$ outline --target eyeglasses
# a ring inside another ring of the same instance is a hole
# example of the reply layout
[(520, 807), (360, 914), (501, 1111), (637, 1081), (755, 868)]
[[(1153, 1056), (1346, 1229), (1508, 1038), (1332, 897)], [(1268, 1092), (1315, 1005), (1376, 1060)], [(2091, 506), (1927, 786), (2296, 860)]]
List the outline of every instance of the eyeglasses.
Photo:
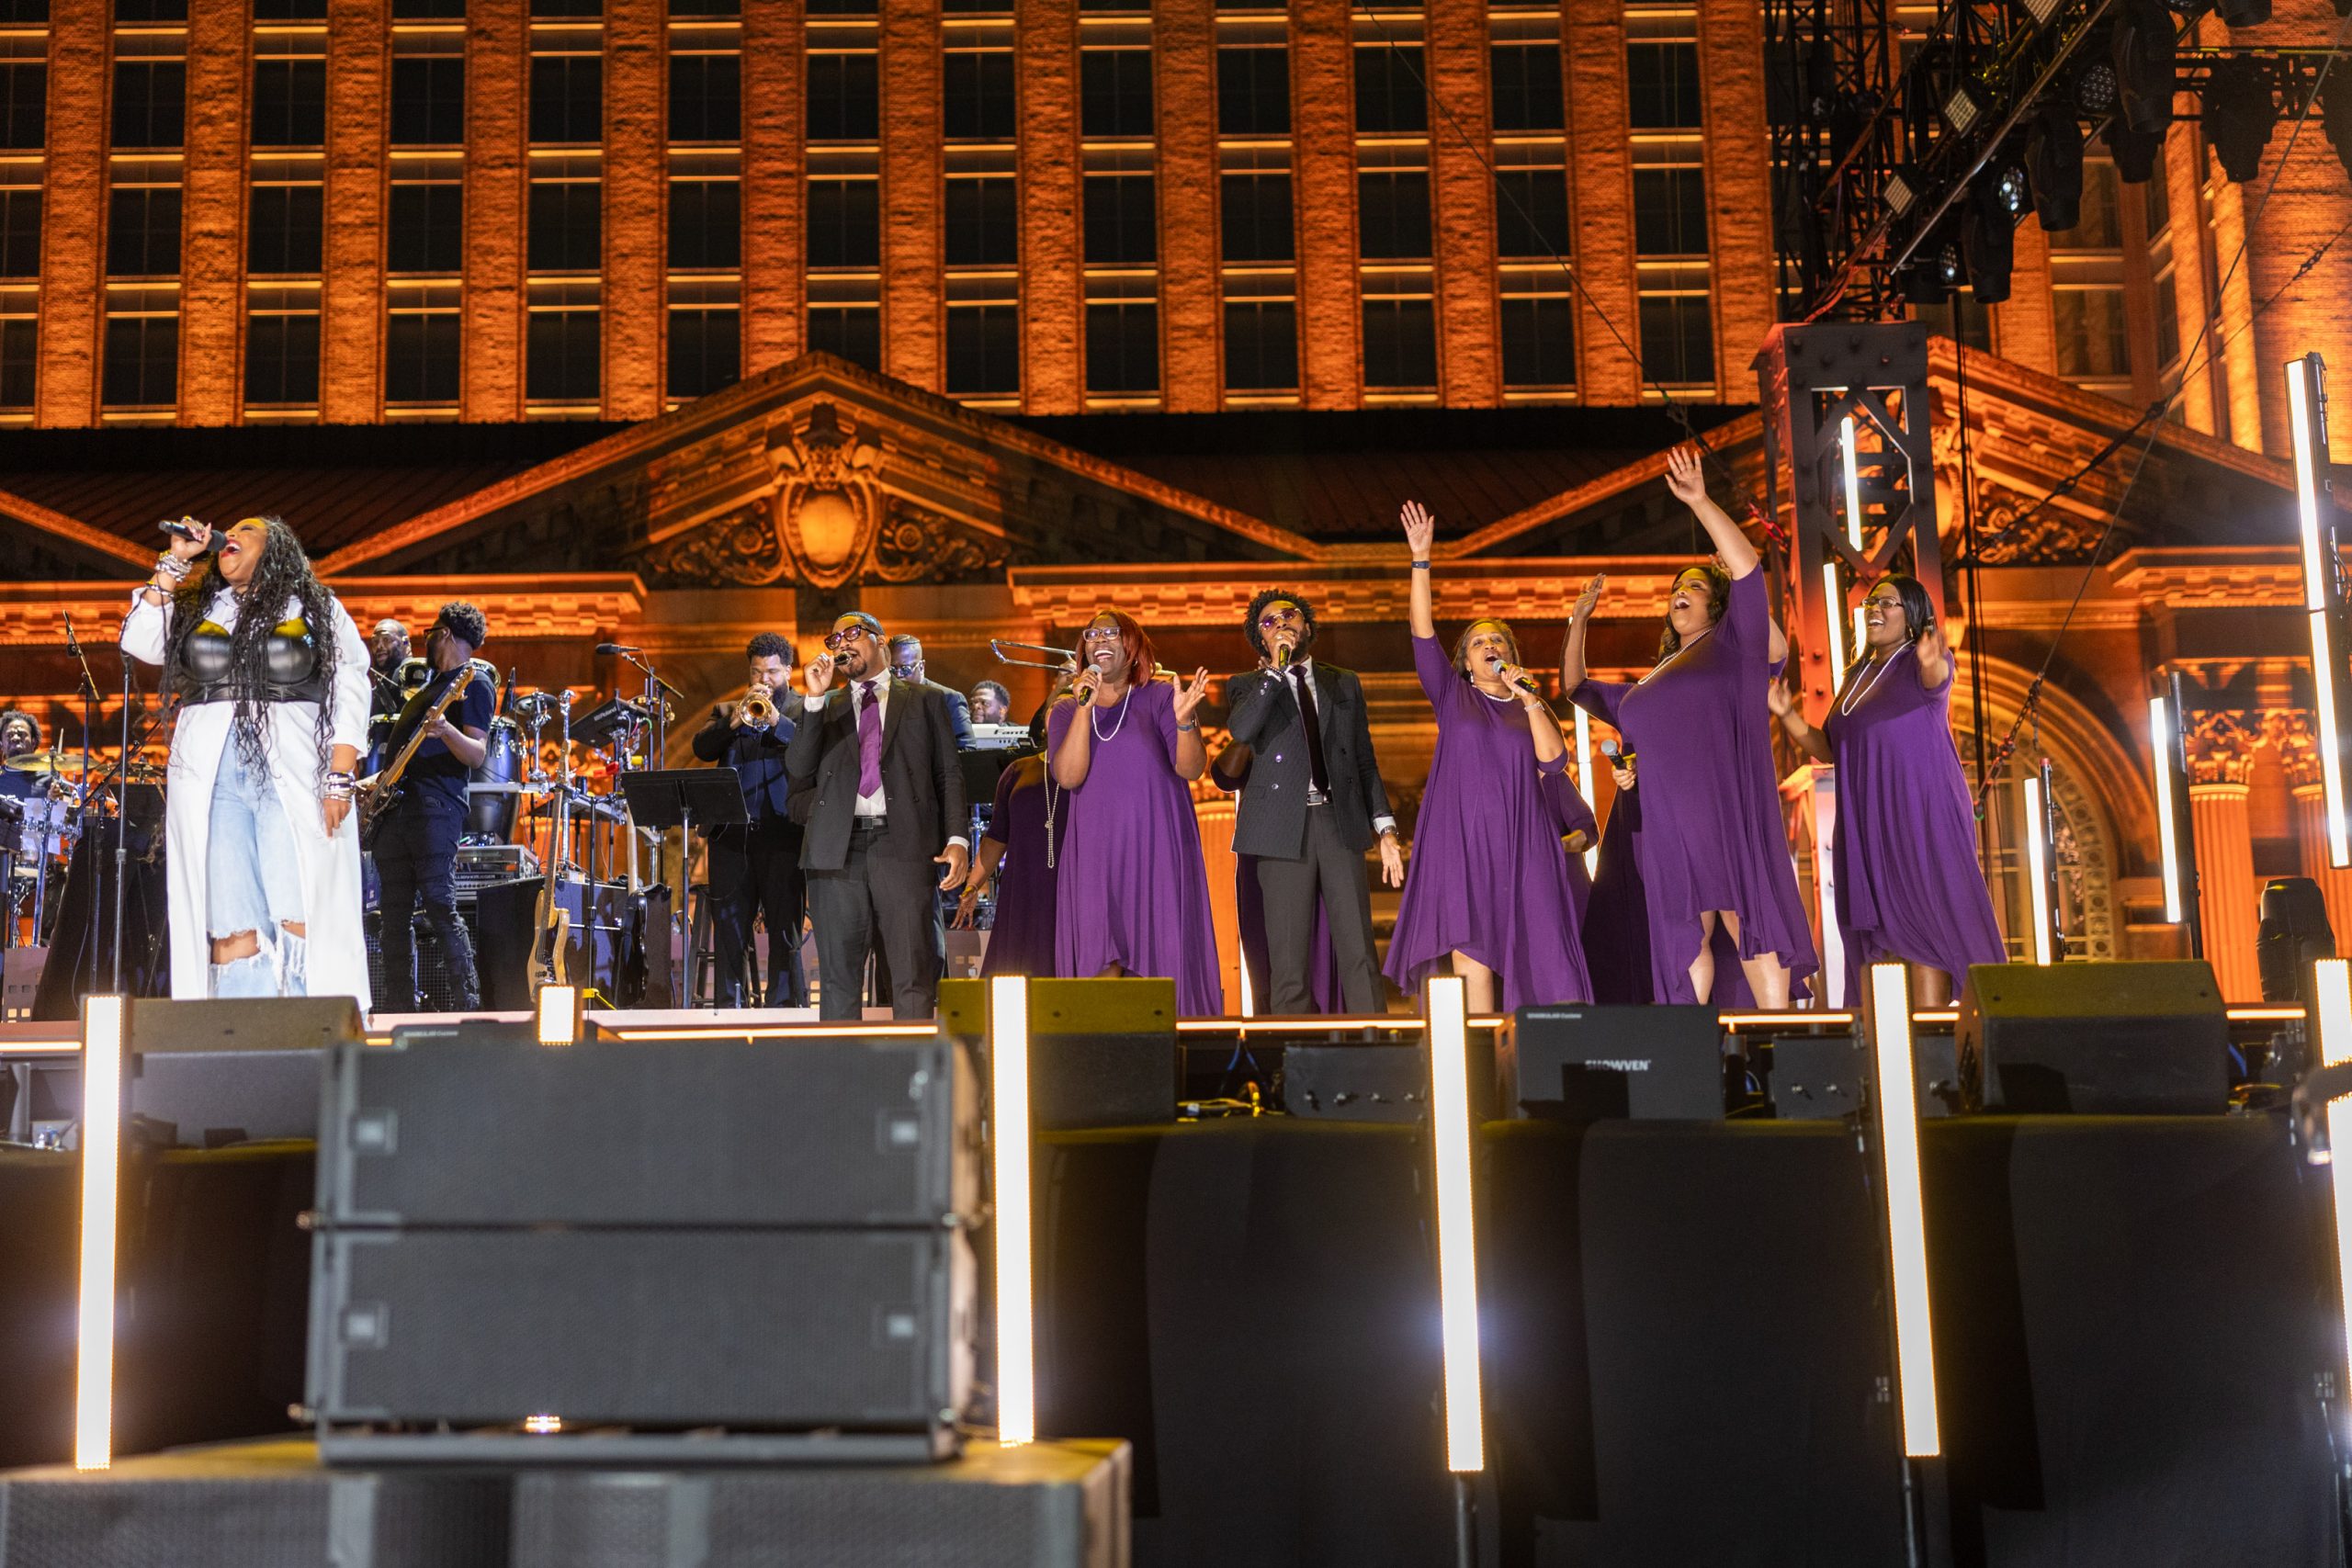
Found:
[(1286, 625), (1302, 619), (1297, 611), (1272, 612), (1261, 616), (1257, 624), (1261, 630), (1276, 630)]
[(857, 641), (871, 636), (870, 630), (862, 626), (853, 629), (837, 630), (827, 635), (823, 639), (823, 647), (830, 651), (837, 652), (846, 649)]
[(1080, 639), (1082, 643), (1109, 643), (1120, 640), (1122, 634), (1118, 627), (1090, 627), (1084, 629)]

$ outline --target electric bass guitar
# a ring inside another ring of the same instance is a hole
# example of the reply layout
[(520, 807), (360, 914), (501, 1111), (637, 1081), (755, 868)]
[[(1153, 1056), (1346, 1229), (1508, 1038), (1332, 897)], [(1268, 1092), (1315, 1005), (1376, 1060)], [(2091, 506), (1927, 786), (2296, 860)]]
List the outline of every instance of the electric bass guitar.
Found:
[(461, 667), (455, 681), (426, 713), (386, 767), (379, 771), (359, 803), (359, 841), (363, 852), (370, 851), (391, 807), (402, 798), (401, 778), (405, 769), (435, 725), (461, 698), (477, 672), (470, 664)]

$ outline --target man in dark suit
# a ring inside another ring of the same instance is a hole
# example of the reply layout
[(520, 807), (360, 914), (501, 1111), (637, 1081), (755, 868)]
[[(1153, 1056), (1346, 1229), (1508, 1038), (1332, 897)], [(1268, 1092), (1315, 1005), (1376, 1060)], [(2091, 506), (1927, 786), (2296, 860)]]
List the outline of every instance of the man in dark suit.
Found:
[(826, 653), (806, 666), (805, 713), (787, 746), (786, 763), (804, 833), (802, 856), (820, 962), (821, 1018), (852, 1021), (860, 1016), (866, 960), (877, 945), (888, 960), (894, 1017), (918, 1019), (933, 1015), (941, 964), (932, 940), (938, 888), (959, 888), (968, 865), (968, 818), (949, 706), (939, 691), (898, 681), (888, 661), (883, 629), (872, 615), (854, 611), (839, 616), (825, 640)]
[(1371, 741), (1365, 700), (1356, 674), (1309, 658), (1316, 628), (1312, 606), (1296, 592), (1269, 589), (1257, 593), (1245, 615), (1244, 635), (1260, 657), (1259, 668), (1227, 682), (1228, 724), (1234, 742), (1251, 747), (1254, 758), (1238, 802), (1233, 850), (1255, 857), (1268, 938), (1269, 1012), (1298, 1016), (1315, 1011), (1310, 978), (1315, 917), (1319, 905), (1328, 925), (1348, 1013), (1371, 1014), (1386, 1010), (1372, 931), (1364, 853), (1377, 840), (1385, 878), (1392, 887), (1402, 882), (1402, 859)]
[(748, 1006), (746, 987), (753, 920), (763, 916), (768, 934), (765, 1006), (806, 1007), (808, 996), (801, 950), (806, 890), (801, 861), (803, 831), (789, 815), (789, 782), (786, 761), (799, 701), (790, 687), (790, 645), (777, 633), (761, 633), (749, 643), (746, 695), (761, 691), (777, 710), (772, 723), (753, 718), (742, 700), (717, 705), (691, 744), (699, 761), (733, 766), (741, 781), (748, 821), (715, 829), (708, 836), (708, 879), (716, 951), (717, 1006)]
[(910, 634), (898, 634), (888, 638), (889, 660), (894, 675), (901, 682), (922, 687), (943, 696), (949, 707), (955, 744), (959, 751), (970, 750), (974, 744), (969, 703), (962, 692), (928, 681), (922, 646), (919, 638)]

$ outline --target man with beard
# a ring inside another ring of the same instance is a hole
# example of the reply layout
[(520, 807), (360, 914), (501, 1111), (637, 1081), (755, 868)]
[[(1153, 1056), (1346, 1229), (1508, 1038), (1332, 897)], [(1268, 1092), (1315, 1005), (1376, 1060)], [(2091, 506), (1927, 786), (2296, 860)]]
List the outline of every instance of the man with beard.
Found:
[(1386, 882), (1393, 887), (1402, 883), (1402, 857), (1370, 737), (1364, 695), (1357, 675), (1310, 657), (1317, 626), (1312, 606), (1295, 591), (1268, 589), (1254, 596), (1241, 629), (1261, 662), (1227, 683), (1231, 740), (1252, 749), (1252, 766), (1239, 796), (1233, 847), (1237, 855), (1254, 856), (1267, 932), (1271, 1013), (1298, 1015), (1315, 1011), (1310, 976), (1318, 907), (1327, 922), (1347, 1012), (1372, 1015), (1386, 1010), (1372, 931), (1364, 852), (1377, 840)]
[[(826, 652), (805, 667), (805, 714), (787, 745), (786, 765), (804, 832), (802, 854), (820, 965), (821, 1018), (853, 1021), (861, 1016), (865, 965), (877, 945), (888, 961), (894, 1017), (920, 1020), (933, 1015), (941, 963), (933, 940), (937, 889), (960, 887), (968, 864), (968, 813), (948, 703), (936, 688), (899, 681), (887, 660), (883, 627), (871, 615), (854, 610), (840, 616), (824, 640)], [(847, 689), (835, 692), (837, 674)]]

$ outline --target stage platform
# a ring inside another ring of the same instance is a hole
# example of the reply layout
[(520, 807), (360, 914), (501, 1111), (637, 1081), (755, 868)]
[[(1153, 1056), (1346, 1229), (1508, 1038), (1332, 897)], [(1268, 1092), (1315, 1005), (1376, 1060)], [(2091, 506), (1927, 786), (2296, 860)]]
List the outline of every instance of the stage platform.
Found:
[(779, 1562), (834, 1568), (1128, 1568), (1130, 1450), (1124, 1442), (1050, 1441), (1014, 1448), (969, 1441), (961, 1460), (937, 1465), (670, 1472), (322, 1470), (310, 1442), (266, 1441), (209, 1446), (122, 1461), (102, 1473), (51, 1467), (0, 1473), (0, 1568), (762, 1568)]

